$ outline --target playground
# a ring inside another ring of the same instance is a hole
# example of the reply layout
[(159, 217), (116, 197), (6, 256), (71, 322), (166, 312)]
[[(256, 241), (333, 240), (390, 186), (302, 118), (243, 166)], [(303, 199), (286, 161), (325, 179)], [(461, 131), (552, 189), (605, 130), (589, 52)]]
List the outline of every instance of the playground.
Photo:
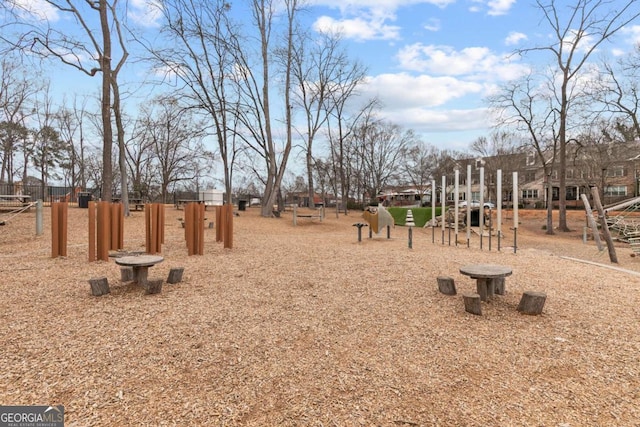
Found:
[[(592, 238), (584, 242), (585, 211), (568, 211), (571, 232), (545, 235), (545, 211), (519, 210), (516, 252), (512, 247), (514, 239), (509, 210), (504, 213), (502, 248), (472, 239), (469, 248), (462, 231), (457, 242), (428, 228), (412, 228), (412, 248), (407, 245), (408, 227), (396, 226), (371, 237), (366, 226), (359, 241), (354, 223), (364, 222), (362, 211), (338, 216), (328, 208), (323, 219), (293, 222), (291, 211), (278, 218), (261, 218), (258, 208), (248, 208), (233, 218), (233, 248), (227, 250), (215, 237), (216, 229), (204, 228), (204, 254), (189, 256), (180, 220), (186, 212), (165, 205), (163, 260), (148, 270), (149, 279), (165, 279), (172, 268), (185, 268), (180, 283), (165, 283), (160, 293), (149, 295), (137, 284), (121, 281), (121, 267), (113, 260), (88, 262), (88, 211), (71, 205), (68, 210), (67, 256), (52, 258), (51, 211), (44, 207), (44, 234), (36, 235), (36, 213), (33, 209), (12, 217), (0, 229), (0, 402), (5, 405), (64, 405), (67, 425), (90, 426), (116, 425), (287, 426), (300, 425), (461, 426), (515, 425), (528, 426), (635, 425), (640, 417), (640, 336), (637, 332), (640, 302), (640, 261), (625, 242), (615, 243), (619, 264), (610, 263), (606, 251), (598, 251)], [(475, 291), (475, 280), (458, 272), (466, 264), (496, 264), (510, 267), (505, 293), (482, 303), (482, 316), (466, 313), (462, 294)], [(145, 213), (139, 211), (124, 219), (124, 252), (145, 252)], [(515, 309), (525, 291), (545, 292), (547, 298), (542, 315), (523, 315)], [(93, 297), (89, 279), (106, 276), (111, 293)], [(445, 295), (438, 291), (437, 276), (453, 277), (458, 295)]]

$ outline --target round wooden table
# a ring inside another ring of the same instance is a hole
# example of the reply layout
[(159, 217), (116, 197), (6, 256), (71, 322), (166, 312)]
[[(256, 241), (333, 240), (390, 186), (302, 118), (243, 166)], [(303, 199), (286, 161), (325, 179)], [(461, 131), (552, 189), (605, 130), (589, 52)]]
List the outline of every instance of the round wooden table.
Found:
[(477, 293), (479, 294), (482, 301), (486, 301), (496, 293), (500, 294), (504, 294), (504, 278), (512, 274), (512, 269), (506, 266), (489, 264), (475, 264), (461, 267), (459, 272), (477, 280)]
[(153, 266), (163, 261), (164, 257), (157, 255), (145, 255), (126, 256), (115, 259), (116, 264), (128, 267), (132, 267), (133, 273), (133, 280), (139, 284), (146, 286), (148, 278), (148, 269)]

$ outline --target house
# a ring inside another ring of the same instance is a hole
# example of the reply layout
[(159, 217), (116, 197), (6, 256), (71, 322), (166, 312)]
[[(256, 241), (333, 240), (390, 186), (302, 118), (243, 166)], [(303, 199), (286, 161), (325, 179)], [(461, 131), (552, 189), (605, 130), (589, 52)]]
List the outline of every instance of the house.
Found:
[[(458, 198), (460, 202), (467, 199), (467, 188), (470, 187), (470, 200), (482, 200), (496, 203), (500, 199), (503, 205), (508, 207), (513, 200), (513, 175), (517, 172), (518, 203), (525, 208), (545, 208), (547, 204), (547, 188), (551, 187), (553, 206), (558, 207), (561, 172), (557, 164), (549, 176), (545, 176), (545, 168), (539, 156), (532, 150), (494, 156), (459, 159), (455, 161), (459, 173), (458, 182)], [(632, 142), (622, 143), (596, 144), (585, 146), (570, 143), (567, 154), (567, 166), (565, 171), (566, 203), (567, 208), (583, 209), (581, 194), (587, 194), (591, 200), (591, 187), (599, 187), (602, 205), (611, 205), (630, 198), (640, 196), (640, 139)], [(420, 190), (413, 187), (389, 187), (380, 192), (377, 197), (380, 202), (393, 206), (426, 205), (431, 203), (431, 184)], [(455, 170), (450, 170), (445, 177), (446, 183), (446, 204), (453, 204), (455, 200)], [(434, 177), (436, 185), (435, 191), (437, 203), (439, 203), (442, 182), (441, 177)], [(498, 170), (501, 171), (501, 194), (498, 194)], [(481, 169), (484, 175), (482, 186), (480, 182)], [(469, 166), (471, 170), (470, 178), (466, 177)], [(551, 162), (550, 156), (545, 156), (544, 161)]]
[[(565, 174), (566, 199), (568, 208), (583, 208), (581, 194), (587, 194), (590, 199), (591, 187), (599, 187), (603, 205), (610, 205), (629, 198), (638, 196), (640, 191), (640, 140), (624, 143), (595, 144), (590, 146), (568, 145), (567, 168), (562, 172), (557, 165), (551, 172), (550, 176), (546, 176), (542, 160), (533, 151), (507, 155), (463, 160), (459, 161), (461, 173), (461, 187), (466, 187), (466, 166), (472, 163), (472, 199), (480, 199), (479, 167), (484, 167), (484, 200), (498, 200), (496, 182), (498, 169), (502, 170), (502, 193), (499, 198), (505, 203), (512, 201), (513, 172), (517, 172), (518, 184), (518, 200), (522, 207), (529, 208), (544, 208), (547, 204), (547, 188), (551, 187), (553, 207), (558, 207), (561, 173)], [(453, 182), (453, 173), (446, 181)], [(452, 191), (448, 198), (453, 201)], [(551, 161), (548, 155), (544, 161)], [(464, 200), (465, 194), (459, 196)]]

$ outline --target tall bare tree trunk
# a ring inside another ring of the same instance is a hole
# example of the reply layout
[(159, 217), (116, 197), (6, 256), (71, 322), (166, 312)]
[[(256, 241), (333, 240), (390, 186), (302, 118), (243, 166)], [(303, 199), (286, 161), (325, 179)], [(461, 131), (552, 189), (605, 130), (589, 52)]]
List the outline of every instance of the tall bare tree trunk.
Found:
[(101, 27), (103, 39), (103, 52), (100, 61), (102, 70), (102, 90), (101, 113), (103, 128), (103, 161), (102, 184), (101, 198), (105, 201), (112, 201), (113, 185), (112, 150), (112, 144), (113, 134), (111, 120), (111, 58), (112, 54), (111, 50), (111, 37), (107, 10), (108, 6), (106, 0), (99, 0), (99, 10)]

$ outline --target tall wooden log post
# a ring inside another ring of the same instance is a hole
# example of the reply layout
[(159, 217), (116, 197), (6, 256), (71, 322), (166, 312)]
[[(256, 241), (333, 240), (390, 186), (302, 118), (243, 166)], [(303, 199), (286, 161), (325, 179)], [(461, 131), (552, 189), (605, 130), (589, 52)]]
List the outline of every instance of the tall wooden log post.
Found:
[(605, 240), (607, 244), (609, 256), (612, 263), (618, 263), (617, 257), (613, 241), (606, 220), (604, 210), (599, 197), (598, 187), (592, 187), (591, 192), (594, 202), (596, 208), (598, 212), (598, 216)]
[(592, 231), (597, 247), (599, 251), (603, 251), (603, 246), (600, 238), (600, 234), (598, 230), (597, 225), (593, 217), (593, 213), (588, 199), (585, 194), (581, 194), (581, 198), (585, 207), (587, 218), (588, 223)]

